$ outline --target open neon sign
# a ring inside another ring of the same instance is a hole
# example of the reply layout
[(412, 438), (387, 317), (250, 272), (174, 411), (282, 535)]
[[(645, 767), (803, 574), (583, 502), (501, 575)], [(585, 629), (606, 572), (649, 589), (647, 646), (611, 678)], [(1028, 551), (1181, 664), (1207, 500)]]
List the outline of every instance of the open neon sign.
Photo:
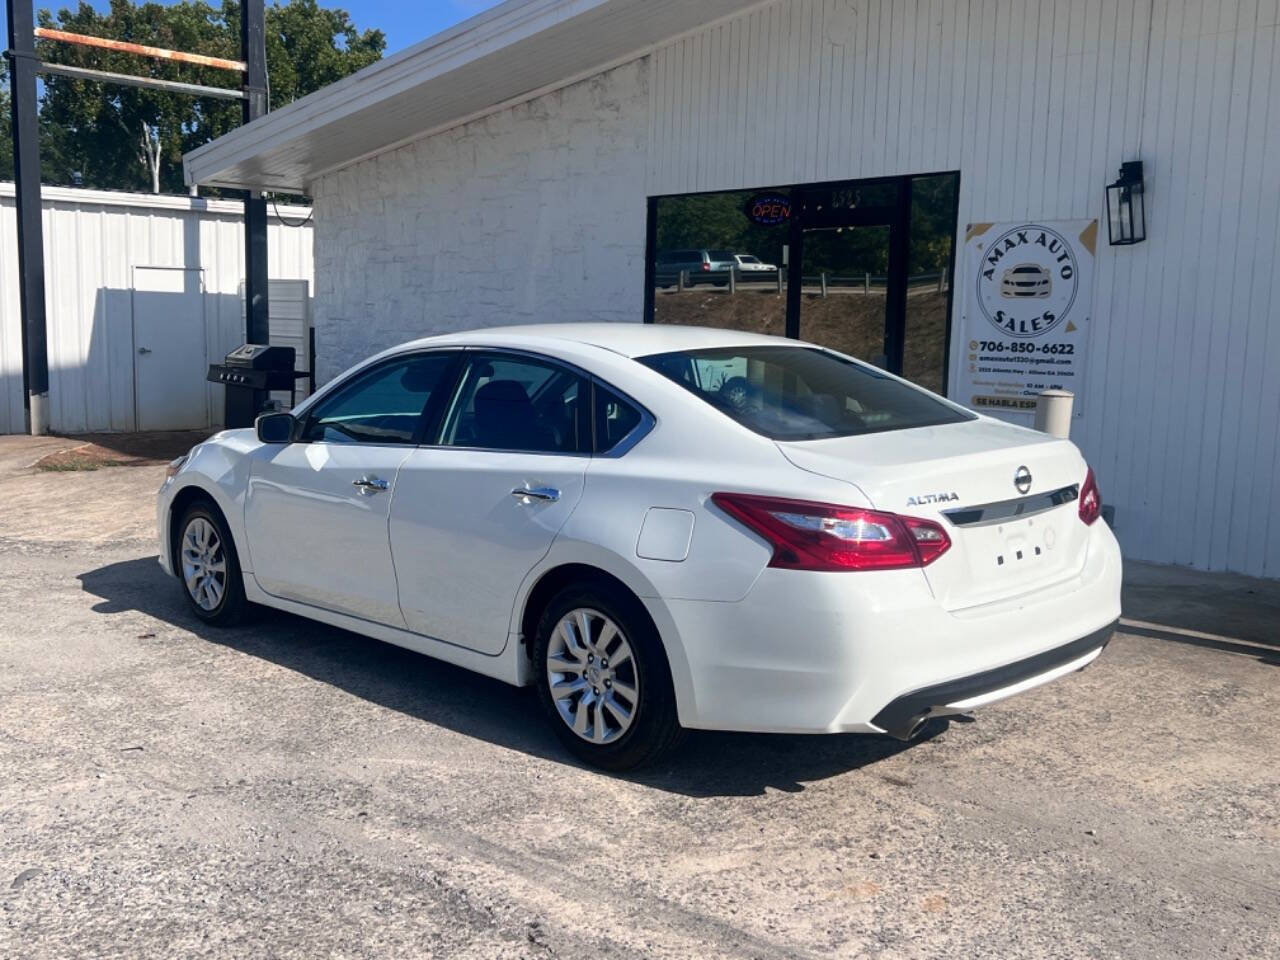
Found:
[(751, 197), (745, 206), (745, 212), (748, 218), (759, 225), (771, 226), (788, 223), (791, 217), (792, 204), (789, 198), (779, 194), (762, 194)]

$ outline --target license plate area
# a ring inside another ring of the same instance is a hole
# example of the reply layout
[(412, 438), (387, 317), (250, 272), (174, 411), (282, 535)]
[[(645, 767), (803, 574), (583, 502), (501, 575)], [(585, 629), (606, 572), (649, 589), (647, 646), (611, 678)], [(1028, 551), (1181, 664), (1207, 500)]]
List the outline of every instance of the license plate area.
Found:
[(988, 570), (1014, 576), (1031, 566), (1041, 565), (1050, 549), (1045, 540), (1053, 540), (1048, 522), (1036, 523), (1035, 517), (1011, 521), (977, 530), (967, 531), (966, 540), (971, 536), (982, 541), (973, 545), (972, 559)]
[(1038, 591), (1078, 572), (1087, 551), (1085, 540), (1088, 528), (1078, 520), (1073, 504), (1032, 516), (1011, 518), (995, 523), (958, 527), (948, 530), (954, 547), (924, 571), (935, 594), (946, 610), (958, 610)]
[(1061, 550), (1060, 517), (1039, 515), (1034, 517), (1013, 519), (997, 524), (964, 530), (963, 537), (972, 580), (976, 584), (986, 583), (1008, 585), (1014, 583), (1034, 581), (1054, 573), (1067, 563), (1066, 551)]

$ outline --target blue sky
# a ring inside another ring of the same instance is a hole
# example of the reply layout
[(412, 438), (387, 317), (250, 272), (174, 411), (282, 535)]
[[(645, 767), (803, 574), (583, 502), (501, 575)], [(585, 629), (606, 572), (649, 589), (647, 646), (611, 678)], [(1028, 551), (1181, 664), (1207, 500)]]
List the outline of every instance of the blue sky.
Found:
[[(347, 9), (358, 29), (379, 28), (387, 34), (387, 54), (393, 53), (497, 4), (498, 0), (318, 0), (322, 6)], [(62, 7), (74, 7), (76, 0), (36, 0), (36, 6), (57, 10)], [(92, 0), (95, 7), (103, 11), (109, 6), (107, 0)]]
[(387, 35), (387, 53), (393, 53), (490, 7), (495, 6), (499, 0), (405, 0), (318, 0), (324, 6), (336, 6), (347, 9), (359, 29), (375, 28), (382, 29)]

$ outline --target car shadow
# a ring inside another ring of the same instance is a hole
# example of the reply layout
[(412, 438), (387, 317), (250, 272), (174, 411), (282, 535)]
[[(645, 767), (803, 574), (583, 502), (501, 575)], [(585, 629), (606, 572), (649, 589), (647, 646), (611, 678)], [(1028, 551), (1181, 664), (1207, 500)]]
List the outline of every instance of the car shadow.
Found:
[[(459, 733), (569, 766), (581, 766), (554, 737), (532, 693), (401, 648), (283, 612), (260, 608), (251, 624), (233, 629), (211, 628), (190, 613), (178, 584), (162, 572), (154, 556), (105, 565), (78, 576), (85, 591), (102, 599), (92, 608), (99, 613), (138, 611), (188, 631), (205, 640), (281, 666), (375, 704)], [(681, 748), (655, 766), (622, 776), (632, 782), (691, 797), (760, 795), (770, 788), (788, 792), (802, 792), (806, 784), (864, 768), (934, 738), (947, 728), (947, 720), (936, 719), (915, 742), (903, 743), (888, 737), (859, 735), (800, 736), (691, 732)]]

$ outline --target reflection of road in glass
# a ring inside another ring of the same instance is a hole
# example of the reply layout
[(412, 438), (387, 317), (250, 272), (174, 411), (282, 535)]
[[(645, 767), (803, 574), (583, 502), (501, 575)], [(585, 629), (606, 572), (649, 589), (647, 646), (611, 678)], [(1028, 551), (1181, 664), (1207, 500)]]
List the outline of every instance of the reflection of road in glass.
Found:
[[(744, 292), (740, 287), (738, 295), (704, 289), (677, 294), (660, 292), (654, 303), (657, 322), (733, 329), (778, 336), (785, 335), (786, 298), (773, 292)], [(883, 351), (884, 289), (872, 290), (870, 296), (828, 296), (824, 301), (818, 287), (806, 287), (802, 313), (802, 338), (863, 358)], [(917, 286), (909, 291), (904, 375), (928, 389), (941, 392), (946, 333), (947, 292), (938, 290), (936, 280), (929, 286)]]

